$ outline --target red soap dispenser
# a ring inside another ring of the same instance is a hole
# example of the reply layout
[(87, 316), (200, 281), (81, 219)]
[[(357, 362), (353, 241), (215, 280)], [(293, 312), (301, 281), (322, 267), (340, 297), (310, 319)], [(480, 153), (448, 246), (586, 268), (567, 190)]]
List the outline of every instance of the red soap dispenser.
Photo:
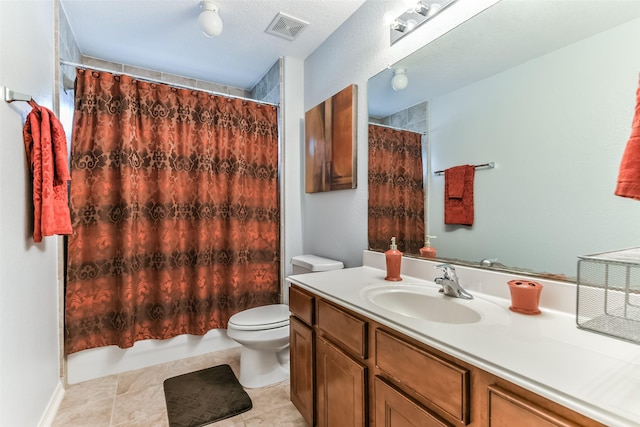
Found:
[(436, 236), (432, 236), (426, 235), (425, 238), (425, 246), (421, 248), (420, 247), (419, 253), (420, 251), (420, 257), (427, 258), (435, 258), (436, 256), (436, 248), (432, 247), (431, 248), (430, 239), (432, 238), (436, 238)]
[(391, 242), (390, 249), (385, 252), (386, 262), (387, 275), (384, 280), (391, 281), (400, 281), (403, 279), (400, 277), (401, 263), (403, 254), (397, 248), (396, 242), (396, 238), (392, 236)]

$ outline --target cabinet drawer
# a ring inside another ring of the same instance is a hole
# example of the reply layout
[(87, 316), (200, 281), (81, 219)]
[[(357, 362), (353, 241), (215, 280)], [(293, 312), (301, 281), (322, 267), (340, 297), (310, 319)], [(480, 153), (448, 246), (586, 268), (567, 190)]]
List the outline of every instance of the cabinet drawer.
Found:
[(573, 427), (578, 425), (567, 420), (529, 401), (500, 388), (496, 386), (489, 386), (489, 421), (488, 425), (492, 427), (510, 427), (516, 425), (520, 427)]
[(366, 360), (367, 354), (367, 322), (366, 322), (355, 317), (335, 306), (323, 300), (318, 300), (318, 307), (317, 322), (318, 328), (341, 344), (346, 349)]
[(375, 403), (375, 427), (398, 427), (402, 426), (423, 427), (449, 427), (449, 425), (440, 420), (429, 412), (423, 407), (395, 388), (379, 377), (375, 377), (374, 381)]
[(375, 353), (376, 366), (381, 370), (398, 381), (401, 386), (409, 388), (423, 398), (425, 402), (451, 416), (454, 420), (469, 424), (469, 412), (470, 374), (468, 369), (456, 365), (440, 357), (381, 330), (376, 330)]
[(289, 311), (309, 325), (313, 325), (314, 319), (314, 296), (292, 285), (289, 290)]

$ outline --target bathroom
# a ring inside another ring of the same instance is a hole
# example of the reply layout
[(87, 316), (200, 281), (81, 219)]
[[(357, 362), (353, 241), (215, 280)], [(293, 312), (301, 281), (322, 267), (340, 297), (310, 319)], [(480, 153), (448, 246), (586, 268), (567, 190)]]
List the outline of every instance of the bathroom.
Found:
[[(23, 161), (24, 151), (21, 142), (21, 122), (13, 109), (3, 108), (1, 132), (5, 146), (1, 161), (2, 218), (0, 276), (2, 329), (0, 425), (37, 425), (45, 414), (60, 384), (59, 309), (62, 303), (58, 289), (62, 282), (58, 267), (60, 248), (56, 238), (35, 246), (29, 239), (28, 215), (29, 197), (25, 190), (28, 177)], [(389, 48), (386, 35), (379, 27), (368, 23), (369, 14), (378, 16), (385, 2), (369, 2), (315, 52), (304, 60), (289, 58), (283, 59), (285, 95), (284, 154), (283, 175), (299, 177), (302, 171), (301, 156), (300, 124), (305, 111), (350, 84), (358, 84), (358, 105), (361, 112), (368, 103), (367, 90), (368, 79), (495, 2), (491, 1), (472, 2), (467, 9), (452, 9), (447, 22), (438, 27), (424, 26), (401, 42)], [(312, 253), (342, 260), (348, 268), (362, 265), (362, 251), (367, 248), (366, 209), (367, 204), (366, 137), (367, 118), (358, 114), (358, 189), (310, 195), (302, 193), (298, 179), (288, 180), (284, 205), (284, 260), (301, 253)], [(1, 83), (27, 92), (44, 105), (53, 105), (55, 91), (63, 91), (53, 81), (56, 53), (54, 49), (55, 15), (59, 7), (55, 1), (3, 1), (0, 6), (2, 48)], [(636, 207), (632, 201), (614, 200), (615, 205), (606, 205), (594, 200), (593, 205), (618, 214), (615, 219), (603, 219), (600, 213), (584, 222), (574, 235), (559, 236), (558, 244), (574, 239), (587, 239), (589, 244), (571, 254), (570, 264), (580, 254), (632, 246), (638, 241), (633, 219)], [(619, 119), (622, 124), (614, 135), (623, 141), (611, 139), (605, 147), (589, 151), (590, 157), (576, 147), (564, 155), (563, 168), (576, 162), (592, 170), (603, 166), (597, 160), (601, 157), (608, 159), (608, 168), (620, 159), (633, 106), (625, 105), (592, 111), (593, 121)], [(502, 194), (491, 190), (494, 177), (517, 160), (529, 164), (529, 156), (501, 157), (481, 144), (472, 158), (458, 159), (442, 155), (432, 167), (443, 168), (451, 165), (450, 161), (473, 162), (496, 161), (496, 170), (478, 172), (478, 183), (489, 191), (483, 202), (498, 201)], [(621, 84), (631, 104), (635, 82), (625, 81), (632, 72), (637, 81), (639, 59), (628, 52), (638, 52), (628, 48), (626, 57), (635, 69), (616, 67), (620, 74), (611, 75), (609, 69), (594, 68), (584, 86), (590, 89), (598, 82), (605, 91), (607, 82)], [(513, 203), (513, 226), (522, 241), (528, 241), (527, 228), (545, 227), (544, 223), (529, 227), (530, 218), (523, 219), (520, 210), (539, 213), (536, 217), (552, 219), (548, 200), (541, 203), (526, 197)], [(614, 174), (609, 182), (584, 182), (582, 188), (565, 188), (564, 193), (578, 192), (586, 197), (599, 184), (598, 197), (613, 192)], [(359, 41), (352, 40), (345, 50), (344, 38), (350, 36), (350, 27), (366, 33)], [(619, 231), (614, 235), (602, 226), (620, 223), (629, 232)], [(540, 253), (552, 254), (558, 247), (549, 243), (538, 248)], [(579, 213), (573, 212), (554, 222), (573, 223)], [(546, 180), (542, 188), (535, 187), (536, 198), (553, 188)], [(542, 165), (537, 172), (545, 175), (559, 171)], [(444, 252), (446, 243), (434, 240), (433, 245)], [(493, 253), (486, 253), (471, 259), (494, 258)], [(512, 192), (526, 196), (524, 189), (511, 188)], [(290, 265), (284, 262), (285, 274), (289, 274)], [(542, 271), (545, 266), (536, 266), (535, 271)], [(481, 237), (491, 241), (491, 234)], [(515, 241), (508, 244), (519, 248)]]

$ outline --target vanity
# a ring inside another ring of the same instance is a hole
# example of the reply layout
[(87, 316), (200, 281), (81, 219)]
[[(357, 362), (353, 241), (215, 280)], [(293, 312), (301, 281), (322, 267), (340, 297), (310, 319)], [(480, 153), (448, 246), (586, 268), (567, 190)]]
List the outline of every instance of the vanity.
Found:
[(385, 282), (384, 255), (365, 250), (362, 267), (289, 277), (291, 373), (291, 400), (311, 426), (635, 426), (640, 425), (640, 346), (578, 329), (575, 325), (575, 300), (575, 284), (545, 282), (540, 315), (528, 316), (510, 311), (507, 281), (517, 276), (456, 266), (462, 284), (474, 297), (473, 301), (442, 296), (433, 280), (439, 274), (434, 261), (403, 258), (402, 282)]

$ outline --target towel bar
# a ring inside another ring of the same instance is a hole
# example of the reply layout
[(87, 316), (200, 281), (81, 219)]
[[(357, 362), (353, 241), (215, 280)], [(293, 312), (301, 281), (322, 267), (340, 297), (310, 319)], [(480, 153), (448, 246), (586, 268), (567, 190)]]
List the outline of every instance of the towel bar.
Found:
[[(490, 162), (482, 164), (474, 165), (475, 168), (488, 168), (490, 169), (495, 168), (495, 163), (493, 162)], [(444, 174), (445, 170), (439, 170), (434, 172), (434, 175), (439, 175)]]
[(2, 89), (4, 100), (9, 103), (13, 102), (14, 101), (24, 101), (28, 102), (33, 98), (29, 95), (17, 92), (14, 91), (6, 87), (3, 87)]

